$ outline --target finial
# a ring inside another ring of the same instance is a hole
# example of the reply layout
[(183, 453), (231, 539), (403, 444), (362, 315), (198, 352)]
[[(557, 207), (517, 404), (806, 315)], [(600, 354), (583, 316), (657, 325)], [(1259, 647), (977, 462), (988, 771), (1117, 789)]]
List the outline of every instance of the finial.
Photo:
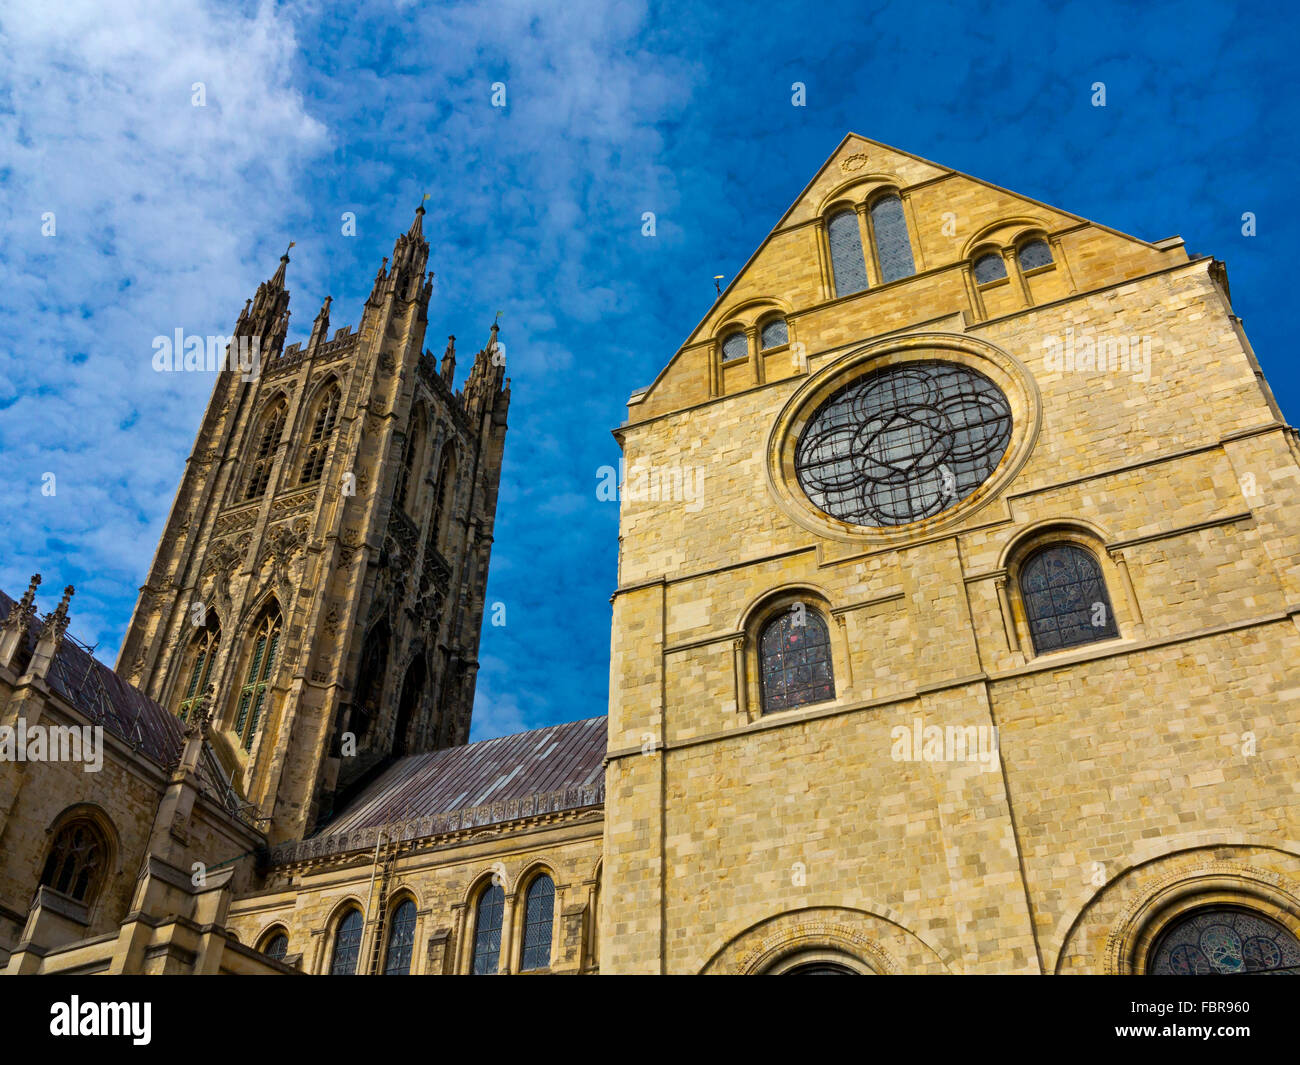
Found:
[(25, 631), (34, 615), (36, 590), (42, 581), (41, 574), (37, 573), (32, 576), (27, 589), (19, 601), (9, 613), (0, 625), (1, 629), (20, 629)]
[(289, 261), (289, 251), (294, 247), (296, 242), (290, 241), (283, 256), (281, 257), (281, 261), (285, 262)]

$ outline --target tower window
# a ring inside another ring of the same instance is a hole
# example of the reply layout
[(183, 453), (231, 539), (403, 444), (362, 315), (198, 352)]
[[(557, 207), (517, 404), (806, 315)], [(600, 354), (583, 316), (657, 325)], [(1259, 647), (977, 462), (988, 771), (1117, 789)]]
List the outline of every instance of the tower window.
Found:
[(420, 424), (421, 413), (417, 410), (412, 416), (409, 433), (404, 450), (395, 493), (397, 505), (410, 512), (412, 508), (407, 506), (411, 483), (416, 479), (418, 466), (417, 459), (423, 439), (423, 434)]
[(763, 713), (767, 713), (834, 699), (834, 688), (830, 642), (826, 623), (818, 612), (798, 603), (768, 622), (759, 639), (760, 677)]
[(429, 534), (429, 543), (432, 548), (441, 551), (445, 541), (444, 525), (455, 479), (455, 464), (452, 456), (449, 452), (444, 459), (439, 473), (435, 495), (435, 502)]
[(977, 284), (984, 285), (1007, 277), (1005, 261), (999, 253), (991, 252), (980, 255), (974, 262), (974, 273)]
[(304, 485), (318, 482), (322, 476), (337, 416), (340, 395), (337, 386), (331, 384), (318, 402), (307, 443), (299, 483)]
[(360, 665), (357, 682), (354, 691), (351, 730), (360, 741), (368, 735), (372, 725), (380, 715), (387, 668), (390, 633), (387, 623), (381, 620), (368, 634), (362, 648)]
[(788, 327), (785, 318), (774, 318), (763, 325), (760, 335), (761, 339), (761, 348), (765, 350), (782, 346), (789, 342)]
[(476, 908), (474, 941), (471, 973), (477, 975), (489, 975), (498, 973), (504, 906), (504, 892), (500, 885), (493, 882), (480, 894)]
[(235, 724), (235, 729), (245, 750), (250, 750), (257, 732), (265, 706), (281, 633), (281, 619), (278, 609), (270, 608), (265, 611), (252, 636), (245, 682), (240, 691)]
[(908, 234), (902, 201), (896, 194), (877, 199), (870, 210), (871, 227), (882, 279), (885, 283), (913, 275), (915, 271), (914, 260)]
[(1028, 558), (1021, 569), (1019, 583), (1035, 651), (1039, 654), (1119, 636), (1118, 630), (1100, 566), (1091, 553), (1073, 544), (1061, 543), (1042, 548)]
[(406, 898), (394, 909), (390, 922), (390, 929), (383, 973), (387, 975), (409, 975), (413, 951), (416, 920), (416, 908), (414, 902)]
[(722, 358), (724, 363), (738, 360), (748, 356), (748, 343), (746, 335), (742, 332), (733, 332), (722, 341)]
[(1034, 239), (1021, 246), (1018, 252), (1018, 261), (1022, 271), (1028, 271), (1051, 264), (1053, 260), (1050, 248), (1046, 241), (1041, 239)]
[(190, 710), (201, 697), (208, 684), (219, 643), (220, 631), (213, 615), (209, 611), (209, 624), (193, 640), (190, 655), (190, 666), (182, 697), (177, 709), (177, 713), (181, 720), (186, 720)]
[(330, 975), (354, 975), (356, 971), (363, 928), (363, 916), (358, 908), (350, 908), (337, 926), (330, 968)]
[(286, 406), (283, 400), (279, 400), (264, 413), (256, 440), (244, 496), (245, 501), (259, 498), (265, 493), (271, 474), (276, 449), (281, 433), (285, 416)]
[(548, 875), (540, 875), (529, 884), (525, 899), (525, 917), (521, 961), (521, 971), (541, 969), (550, 966), (555, 892), (553, 880)]
[(40, 883), (80, 902), (90, 903), (97, 892), (105, 874), (109, 848), (103, 834), (90, 818), (77, 818), (64, 826), (55, 837), (41, 875)]
[(844, 296), (864, 290), (868, 287), (868, 283), (860, 231), (856, 211), (845, 209), (828, 218), (827, 229), (836, 296)]

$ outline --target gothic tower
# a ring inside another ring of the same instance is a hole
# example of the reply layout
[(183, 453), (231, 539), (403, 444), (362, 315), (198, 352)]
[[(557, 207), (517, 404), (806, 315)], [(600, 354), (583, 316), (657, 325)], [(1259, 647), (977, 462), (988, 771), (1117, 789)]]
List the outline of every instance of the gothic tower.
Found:
[(117, 662), (121, 675), (183, 718), (204, 690), (213, 689), (213, 744), (232, 785), (266, 827), (273, 842), (301, 837), (333, 809), (340, 795), (397, 755), (467, 743), (510, 391), (495, 323), (460, 392), (454, 390), (454, 336), (439, 364), (423, 347), (432, 283), (421, 208), (378, 271), (356, 331), (344, 326), (328, 337), (331, 297), (325, 297), (306, 343), (284, 347), (290, 311), (285, 279), (288, 254), (240, 314), (232, 338), (218, 338), (214, 351), (230, 345)]

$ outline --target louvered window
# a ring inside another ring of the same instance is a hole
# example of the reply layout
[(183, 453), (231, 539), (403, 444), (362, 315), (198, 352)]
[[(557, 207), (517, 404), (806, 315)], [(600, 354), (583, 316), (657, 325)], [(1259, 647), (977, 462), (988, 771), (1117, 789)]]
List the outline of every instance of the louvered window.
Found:
[(902, 201), (898, 196), (887, 196), (876, 201), (870, 210), (871, 226), (883, 283), (910, 276), (915, 273), (915, 266), (907, 229)]
[(300, 484), (316, 483), (322, 476), (336, 419), (339, 400), (339, 390), (332, 384), (319, 402), (307, 443), (300, 480)]
[(266, 490), (271, 473), (275, 450), (279, 440), (285, 413), (285, 404), (280, 400), (264, 414), (253, 454), (244, 497), (246, 501), (260, 498)]
[(833, 271), (836, 296), (844, 296), (864, 290), (868, 287), (867, 277), (859, 224), (856, 213), (851, 210), (843, 210), (832, 216), (826, 224)]
[(278, 610), (266, 614), (255, 630), (245, 682), (240, 692), (235, 727), (245, 750), (250, 750), (264, 711), (281, 633), (281, 624)]
[(219, 641), (219, 628), (214, 626), (205, 630), (196, 637), (191, 652), (193, 656), (189, 674), (177, 712), (181, 720), (186, 720), (190, 710), (201, 696), (207, 686)]

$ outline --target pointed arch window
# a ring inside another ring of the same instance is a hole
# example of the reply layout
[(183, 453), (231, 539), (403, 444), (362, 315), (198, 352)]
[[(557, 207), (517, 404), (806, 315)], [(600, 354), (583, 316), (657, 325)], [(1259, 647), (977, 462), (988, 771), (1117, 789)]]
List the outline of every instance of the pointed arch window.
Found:
[(245, 501), (260, 498), (266, 491), (270, 478), (276, 450), (282, 430), (287, 406), (281, 397), (264, 412), (254, 440), (254, 446), (244, 496)]
[(1040, 238), (1036, 238), (1020, 246), (1017, 254), (1020, 269), (1025, 272), (1053, 264), (1053, 258), (1050, 248), (1046, 241)]
[(1030, 555), (1020, 570), (1019, 585), (1035, 651), (1039, 654), (1117, 637), (1118, 630), (1100, 565), (1089, 551), (1070, 543), (1056, 543), (1042, 548)]
[(788, 326), (785, 318), (772, 318), (763, 325), (760, 334), (760, 346), (763, 351), (785, 345), (789, 342)]
[(759, 638), (761, 704), (763, 714), (834, 699), (834, 683), (830, 640), (827, 625), (819, 612), (800, 602), (767, 623)]
[(369, 633), (363, 645), (357, 682), (354, 691), (351, 730), (359, 740), (367, 736), (373, 723), (380, 716), (386, 674), (390, 635), (387, 623), (381, 620)]
[(209, 610), (207, 625), (194, 637), (188, 658), (189, 666), (182, 691), (182, 696), (177, 709), (177, 714), (182, 721), (186, 720), (190, 710), (201, 697), (209, 682), (220, 639), (220, 628), (213, 614)]
[(288, 935), (282, 931), (275, 931), (265, 939), (261, 951), (264, 955), (275, 960), (283, 962), (288, 952)]
[(423, 440), (423, 432), (418, 411), (411, 419), (411, 424), (399, 472), (395, 498), (398, 506), (409, 511), (407, 504), (409, 495), (413, 505), (417, 494), (410, 491), (411, 482), (417, 478), (417, 459)]
[(885, 283), (913, 275), (916, 271), (901, 198), (896, 195), (888, 195), (876, 200), (870, 208), (870, 216), (872, 235), (881, 272), (881, 280)]
[(281, 617), (277, 607), (271, 606), (264, 611), (251, 636), (247, 670), (239, 695), (235, 724), (235, 729), (245, 750), (251, 750), (265, 708), (281, 635)]
[(317, 482), (322, 477), (337, 418), (341, 390), (334, 384), (330, 384), (318, 400), (306, 445), (299, 483), (305, 485)]
[(475, 975), (498, 974), (504, 906), (504, 891), (500, 885), (493, 881), (479, 896), (475, 913), (475, 927), (471, 973)]
[(866, 289), (868, 285), (861, 235), (856, 211), (849, 209), (844, 209), (832, 215), (827, 222), (827, 234), (831, 258), (836, 297), (849, 295)]
[(547, 968), (551, 962), (552, 933), (554, 913), (555, 891), (554, 883), (550, 876), (543, 874), (531, 880), (525, 895), (524, 924), (520, 971), (527, 971)]
[(409, 975), (414, 945), (416, 918), (416, 906), (412, 900), (406, 898), (394, 910), (390, 920), (390, 928), (383, 972), (386, 975)]
[(453, 456), (449, 453), (444, 458), (438, 476), (434, 508), (430, 530), (430, 543), (433, 548), (441, 552), (446, 538), (443, 526), (444, 526), (455, 479), (455, 465)]
[(358, 961), (363, 925), (362, 912), (356, 908), (350, 908), (337, 925), (329, 975), (354, 975)]
[(97, 825), (90, 818), (80, 817), (69, 822), (61, 828), (55, 837), (43, 868), (40, 883), (80, 902), (90, 903), (97, 893), (106, 873), (109, 850), (108, 841)]
[(1001, 254), (996, 252), (988, 252), (978, 256), (974, 262), (974, 274), (977, 284), (982, 285), (1007, 278), (1007, 274), (1005, 262)]

